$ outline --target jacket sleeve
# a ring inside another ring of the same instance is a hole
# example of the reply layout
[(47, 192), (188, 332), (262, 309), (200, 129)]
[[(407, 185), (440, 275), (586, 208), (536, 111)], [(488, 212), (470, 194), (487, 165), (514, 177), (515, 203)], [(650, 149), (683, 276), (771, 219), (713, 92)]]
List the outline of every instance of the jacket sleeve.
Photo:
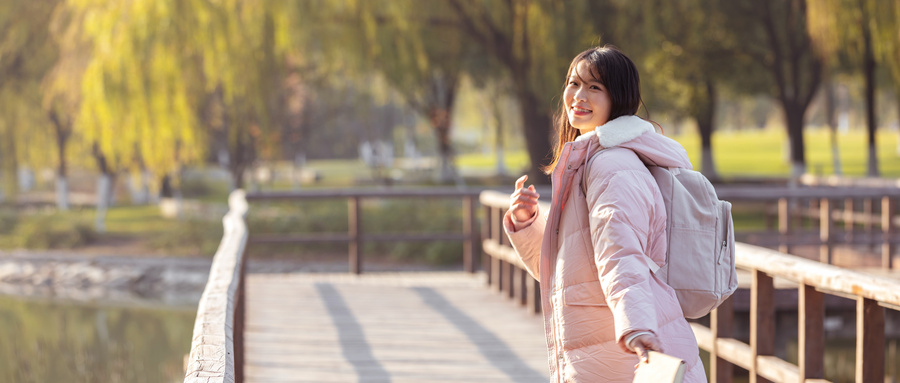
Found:
[(616, 339), (619, 345), (624, 348), (624, 336), (632, 332), (640, 330), (658, 333), (656, 306), (651, 290), (650, 258), (646, 254), (653, 217), (656, 213), (656, 199), (661, 198), (653, 177), (644, 169), (622, 169), (607, 171), (600, 169), (604, 166), (597, 162), (590, 170), (586, 199), (590, 210), (590, 228), (595, 260), (600, 280), (607, 302), (614, 316)]
[(503, 227), (511, 243), (517, 254), (522, 261), (528, 273), (537, 280), (540, 281), (539, 267), (540, 261), (540, 255), (547, 216), (541, 212), (540, 206), (538, 210), (532, 218), (527, 221), (514, 224), (511, 213), (507, 211), (503, 218)]

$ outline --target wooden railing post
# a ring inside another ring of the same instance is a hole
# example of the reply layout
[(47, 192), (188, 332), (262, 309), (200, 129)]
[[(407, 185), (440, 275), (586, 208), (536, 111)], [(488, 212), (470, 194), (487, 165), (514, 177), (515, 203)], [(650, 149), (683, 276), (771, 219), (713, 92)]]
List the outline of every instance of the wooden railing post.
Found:
[(884, 268), (891, 269), (893, 262), (893, 253), (894, 245), (892, 242), (892, 238), (896, 231), (896, 229), (893, 220), (896, 208), (896, 202), (889, 196), (884, 196), (882, 199), (881, 225), (882, 231), (882, 267)]
[(710, 320), (710, 328), (712, 335), (713, 343), (710, 352), (710, 373), (713, 383), (731, 383), (733, 379), (733, 365), (729, 362), (719, 357), (718, 346), (717, 340), (721, 338), (731, 338), (733, 330), (733, 320), (734, 316), (733, 299), (729, 298), (711, 313)]
[(852, 241), (853, 237), (853, 233), (855, 229), (855, 206), (854, 208), (855, 203), (853, 198), (846, 198), (844, 201), (844, 228), (848, 235), (848, 241)]
[(355, 196), (348, 199), (348, 219), (350, 240), (349, 247), (349, 269), (352, 274), (362, 274), (361, 239), (362, 234), (361, 217), (361, 213), (360, 198)]
[(502, 292), (503, 278), (502, 272), (503, 270), (503, 261), (496, 257), (491, 257), (491, 263), (490, 270), (491, 274), (490, 278), (492, 283), (492, 287), (494, 291), (498, 292)]
[(791, 220), (790, 207), (790, 201), (786, 198), (780, 198), (778, 201), (778, 225), (780, 241), (779, 242), (779, 251), (783, 253), (790, 253), (790, 246), (786, 241), (786, 239), (790, 233)]
[(857, 298), (857, 331), (856, 354), (856, 383), (882, 382), (884, 378), (884, 351), (885, 317), (884, 308), (880, 306), (877, 301), (866, 298), (861, 297)]
[(833, 259), (833, 245), (832, 234), (834, 226), (831, 214), (831, 201), (826, 198), (820, 199), (819, 209), (820, 221), (819, 219), (820, 239), (820, 262), (828, 264), (832, 264)]
[(465, 238), (463, 249), (463, 265), (464, 271), (471, 273), (475, 273), (476, 269), (476, 259), (479, 254), (481, 244), (477, 237), (477, 231), (474, 229), (477, 227), (476, 216), (475, 197), (466, 195), (463, 199), (463, 230)]
[(767, 383), (770, 381), (759, 376), (758, 357), (774, 355), (775, 346), (774, 290), (773, 278), (762, 271), (753, 270), (753, 278), (751, 288), (750, 340), (751, 354), (753, 358), (750, 371), (750, 383)]
[(517, 266), (511, 263), (505, 262), (506, 267), (504, 271), (505, 277), (506, 277), (505, 282), (506, 282), (504, 287), (506, 290), (505, 296), (511, 299), (515, 298), (515, 289), (514, 285), (517, 278)]
[(824, 302), (824, 294), (818, 291), (812, 286), (801, 284), (799, 288), (799, 305), (798, 309), (799, 319), (798, 327), (799, 331), (798, 342), (799, 349), (798, 354), (798, 366), (801, 379), (824, 378), (824, 351), (825, 347), (824, 324), (825, 309)]
[(527, 291), (528, 289), (527, 284), (529, 279), (531, 279), (530, 275), (523, 269), (518, 269), (516, 272), (516, 297), (515, 297), (518, 304), (522, 306), (527, 306), (528, 303), (527, 298), (528, 296)]
[(863, 216), (865, 217), (864, 226), (864, 230), (868, 238), (867, 242), (869, 251), (871, 251), (873, 247), (871, 239), (873, 235), (873, 220), (874, 204), (872, 198), (865, 198), (863, 201)]
[(527, 294), (528, 298), (528, 311), (536, 314), (541, 312), (541, 304), (540, 283), (529, 275), (528, 277), (528, 290)]
[(815, 212), (819, 211), (819, 198), (808, 198), (808, 207), (805, 213), (803, 214), (807, 221), (809, 225), (818, 225), (819, 221), (818, 219), (815, 219)]
[[(484, 215), (482, 227), (482, 236), (483, 240), (494, 240), (493, 234), (493, 228), (499, 223), (493, 216), (493, 211), (496, 210), (489, 205), (486, 204), (482, 206)], [(491, 284), (491, 262), (492, 256), (488, 255), (481, 257), (482, 269), (486, 276), (486, 283), (489, 287)]]

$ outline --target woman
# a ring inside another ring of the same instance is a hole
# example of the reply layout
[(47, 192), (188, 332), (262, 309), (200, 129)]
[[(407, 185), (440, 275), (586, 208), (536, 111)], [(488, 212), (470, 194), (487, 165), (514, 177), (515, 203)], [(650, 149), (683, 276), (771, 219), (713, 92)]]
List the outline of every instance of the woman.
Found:
[(686, 153), (680, 144), (655, 132), (653, 125), (635, 115), (641, 103), (639, 77), (633, 62), (616, 48), (607, 46), (589, 49), (575, 57), (568, 70), (562, 105), (557, 118), (558, 140), (551, 164), (543, 169), (552, 175), (553, 195), (549, 212), (539, 212), (538, 195), (533, 186), (524, 187), (527, 175), (517, 180), (510, 207), (504, 218), (504, 227), (514, 247), (531, 275), (540, 282), (551, 375), (554, 382), (632, 382), (636, 365), (651, 350), (661, 351), (686, 360), (685, 382), (705, 382), (706, 378), (693, 332), (684, 317), (673, 290), (650, 272), (651, 262), (659, 266), (664, 264), (666, 249), (666, 212), (658, 186), (637, 153), (662, 166), (692, 168)]

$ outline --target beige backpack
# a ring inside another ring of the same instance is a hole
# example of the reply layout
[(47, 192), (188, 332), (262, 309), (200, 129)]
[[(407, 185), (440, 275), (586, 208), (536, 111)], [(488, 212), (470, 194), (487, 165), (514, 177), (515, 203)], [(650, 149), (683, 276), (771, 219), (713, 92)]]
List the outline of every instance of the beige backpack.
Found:
[[(714, 188), (708, 179), (699, 172), (683, 168), (669, 168), (658, 166), (641, 153), (635, 152), (646, 166), (656, 181), (663, 198), (667, 215), (667, 241), (666, 264), (657, 268), (655, 262), (649, 262), (655, 275), (674, 289), (685, 317), (693, 319), (703, 317), (731, 296), (738, 286), (735, 265), (735, 251), (731, 203), (719, 200)], [(588, 160), (588, 167), (599, 151)], [(582, 175), (589, 174), (587, 167)], [(582, 189), (586, 187), (583, 178)]]

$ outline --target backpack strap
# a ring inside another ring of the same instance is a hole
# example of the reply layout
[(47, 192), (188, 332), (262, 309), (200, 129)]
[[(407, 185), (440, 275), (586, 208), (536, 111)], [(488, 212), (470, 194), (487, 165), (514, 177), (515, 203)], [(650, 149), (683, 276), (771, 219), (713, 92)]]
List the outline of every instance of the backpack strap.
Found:
[[(601, 149), (594, 153), (586, 160), (582, 174), (581, 189), (586, 199), (587, 193), (586, 187), (590, 165), (598, 156), (601, 152), (613, 148), (601, 147)], [(652, 274), (654, 274), (661, 268), (655, 261), (645, 254), (642, 254), (645, 261)], [(636, 151), (632, 150), (640, 159), (645, 165), (653, 166), (657, 166), (655, 163)]]

